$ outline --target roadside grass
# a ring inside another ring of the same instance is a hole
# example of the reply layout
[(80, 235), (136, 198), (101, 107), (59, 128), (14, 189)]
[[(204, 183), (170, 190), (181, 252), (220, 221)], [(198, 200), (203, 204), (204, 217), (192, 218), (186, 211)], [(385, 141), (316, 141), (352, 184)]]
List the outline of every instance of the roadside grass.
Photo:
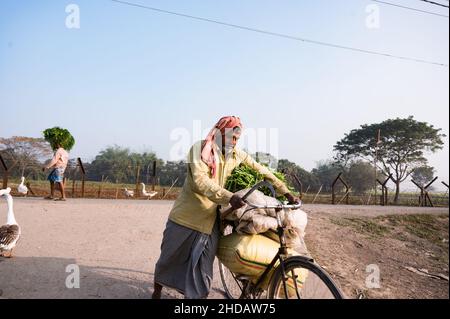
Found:
[(429, 242), (442, 248), (448, 248), (449, 218), (448, 214), (431, 215), (431, 214), (407, 214), (403, 215), (388, 215), (371, 218), (351, 217), (331, 218), (332, 223), (339, 226), (351, 228), (357, 232), (375, 238), (387, 235), (393, 235), (398, 239), (404, 241), (408, 240), (407, 234), (429, 241)]

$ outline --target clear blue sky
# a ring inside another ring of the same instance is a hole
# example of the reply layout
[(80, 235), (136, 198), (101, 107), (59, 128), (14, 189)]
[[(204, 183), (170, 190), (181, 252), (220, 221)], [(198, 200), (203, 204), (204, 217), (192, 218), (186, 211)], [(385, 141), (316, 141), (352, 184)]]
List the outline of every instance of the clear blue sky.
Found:
[[(417, 120), (429, 122), (449, 135), (449, 68), (362, 54), (283, 39), (126, 6), (106, 0), (40, 1), (15, 1), (3, 0), (0, 4), (0, 136), (40, 136), (42, 129), (56, 125), (67, 127), (76, 136), (77, 144), (71, 155), (90, 160), (105, 146), (116, 144), (138, 151), (151, 149), (164, 159), (168, 159), (171, 146), (170, 134), (177, 126), (192, 130), (194, 120), (202, 121), (202, 129), (209, 129), (221, 115), (239, 115), (247, 128), (278, 128), (280, 137), (279, 156), (294, 161), (308, 170), (314, 168), (317, 161), (332, 158), (332, 146), (346, 133), (362, 124), (378, 122), (388, 118), (414, 116)], [(316, 40), (445, 63), (449, 61), (449, 19), (433, 16), (380, 4), (380, 29), (366, 28), (366, 6), (372, 2), (363, 0), (328, 1), (274, 0), (220, 1), (167, 1), (129, 0), (133, 2), (163, 9)], [(445, 149), (429, 157), (431, 165), (437, 167), (439, 178), (449, 181), (449, 141), (447, 137)], [(66, 5), (75, 3), (80, 7), (81, 29), (66, 29)], [(414, 0), (391, 0), (396, 3), (449, 15), (448, 10)]]

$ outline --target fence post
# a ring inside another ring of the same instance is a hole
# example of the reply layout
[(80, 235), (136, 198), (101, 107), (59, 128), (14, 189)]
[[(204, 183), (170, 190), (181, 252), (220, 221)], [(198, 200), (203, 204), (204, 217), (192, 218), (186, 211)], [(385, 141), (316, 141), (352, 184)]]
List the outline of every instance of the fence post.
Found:
[(427, 206), (427, 199), (428, 201), (430, 206), (433, 207), (435, 206), (433, 204), (431, 198), (427, 189), (438, 179), (437, 175), (434, 179), (425, 186), (424, 185), (425, 197), (425, 206)]
[(332, 186), (332, 204), (335, 205), (335, 196), (336, 198), (335, 190), (335, 186), (338, 180), (341, 181), (341, 182), (345, 187), (346, 188), (344, 197), (339, 201), (339, 203), (345, 198), (346, 203), (348, 206), (349, 202), (349, 198), (350, 188), (348, 184), (342, 179), (342, 173), (343, 172), (339, 173), (335, 180), (333, 181)]
[(75, 177), (72, 182), (72, 198), (75, 198), (75, 183), (76, 185)]
[(84, 198), (85, 194), (85, 173), (86, 175), (85, 169), (81, 160), (81, 158), (79, 158), (77, 159), (80, 169), (81, 169), (82, 177), (82, 181), (81, 198)]
[(156, 175), (156, 161), (153, 161), (153, 169), (152, 176), (153, 174), (152, 179), (152, 191), (155, 191)]
[(383, 206), (389, 205), (388, 204), (388, 190), (386, 185), (389, 180), (392, 179), (392, 172), (383, 183), (377, 179), (377, 182), (381, 185), (382, 189), (382, 194), (380, 198), (380, 205)]
[(4, 161), (2, 156), (0, 154), (0, 161), (3, 167), (4, 172), (3, 175), (3, 189), (6, 189), (8, 184), (8, 168), (5, 162)]
[(411, 182), (417, 186), (420, 190), (421, 194), (420, 192), (419, 201), (419, 207), (423, 207), (424, 205), (424, 191), (423, 186), (421, 186), (416, 182), (412, 179), (411, 178)]
[(140, 168), (140, 164), (137, 164), (136, 170), (135, 181), (136, 181), (135, 194), (136, 197), (139, 197), (139, 182)]
[(332, 205), (335, 205), (335, 186), (337, 182), (342, 174), (343, 173), (339, 173), (335, 180), (333, 181), (332, 186)]
[(314, 203), (321, 191), (323, 187), (323, 184), (322, 184), (319, 189), (312, 202), (313, 205)]
[(101, 182), (99, 186), (98, 193), (98, 198), (102, 197), (101, 196), (102, 188), (104, 177), (104, 175), (102, 175)]
[(29, 181), (28, 183), (27, 181), (26, 185), (28, 189), (28, 190), (33, 196), (37, 196), (36, 195), (32, 189)]

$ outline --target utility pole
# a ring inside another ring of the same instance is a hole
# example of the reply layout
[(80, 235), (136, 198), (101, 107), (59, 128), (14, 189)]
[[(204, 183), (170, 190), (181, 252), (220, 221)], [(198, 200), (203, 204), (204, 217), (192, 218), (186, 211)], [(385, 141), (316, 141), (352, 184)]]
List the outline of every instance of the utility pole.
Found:
[(374, 165), (375, 173), (374, 171), (375, 179), (375, 204), (377, 201), (377, 168), (378, 154), (379, 144), (381, 144), (381, 131), (379, 128), (377, 134), (376, 140), (377, 138), (375, 149), (375, 156)]

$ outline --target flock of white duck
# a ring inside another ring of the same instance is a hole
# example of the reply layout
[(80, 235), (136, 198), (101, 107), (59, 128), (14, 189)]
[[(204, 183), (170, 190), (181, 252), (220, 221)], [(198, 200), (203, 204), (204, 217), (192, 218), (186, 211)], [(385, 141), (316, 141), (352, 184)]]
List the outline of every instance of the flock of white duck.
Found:
[[(0, 190), (0, 197), (4, 197), (7, 202), (7, 209), (8, 207), (6, 224), (0, 227), (0, 256), (9, 258), (13, 257), (13, 251), (17, 244), (20, 238), (21, 234), (21, 229), (16, 220), (13, 209), (13, 198), (10, 193), (11, 193), (11, 188), (9, 188)], [(144, 183), (141, 183), (142, 186), (141, 195), (149, 199), (155, 197), (159, 192), (147, 192)], [(28, 189), (25, 185), (25, 178), (21, 177), (21, 182), (17, 189), (19, 193), (26, 196), (28, 193)], [(131, 191), (125, 188), (124, 191), (126, 197), (134, 197), (134, 191)]]
[[(147, 198), (150, 199), (154, 197), (158, 194), (158, 192), (152, 191), (153, 192), (148, 192), (146, 191), (146, 187), (144, 183), (141, 183), (142, 186), (141, 193), (142, 196)], [(126, 197), (131, 198), (135, 196), (135, 192), (126, 188), (124, 188), (124, 193)]]

